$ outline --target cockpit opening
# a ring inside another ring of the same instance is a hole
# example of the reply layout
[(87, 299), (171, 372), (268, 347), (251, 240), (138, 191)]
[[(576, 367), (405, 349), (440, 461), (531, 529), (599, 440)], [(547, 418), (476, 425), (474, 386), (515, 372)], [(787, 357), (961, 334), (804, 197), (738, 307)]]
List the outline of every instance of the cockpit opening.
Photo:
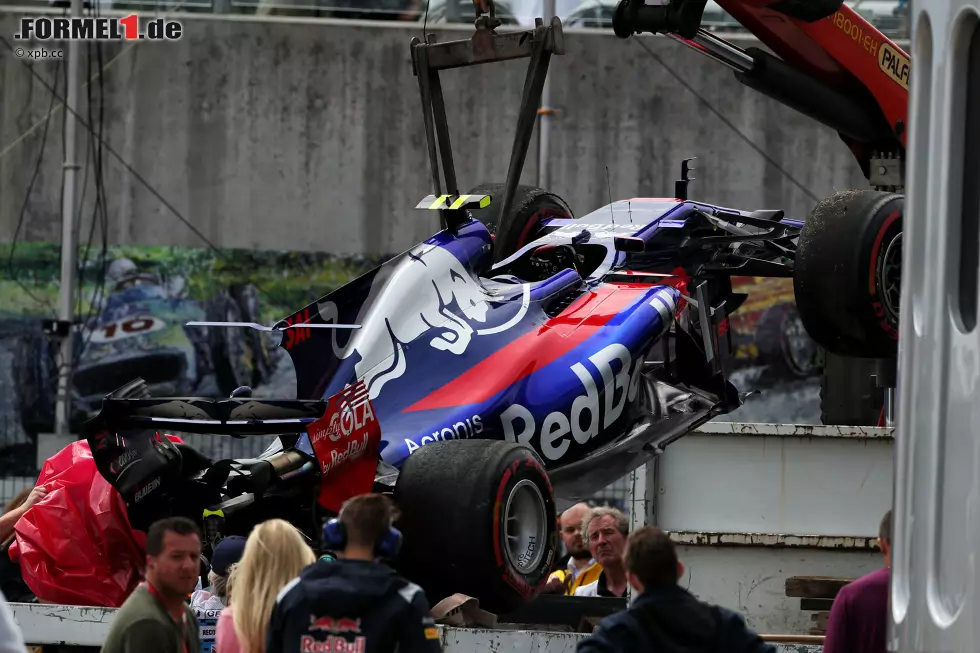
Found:
[(518, 258), (502, 266), (493, 269), (490, 276), (497, 277), (512, 276), (529, 282), (542, 281), (550, 278), (566, 269), (576, 270), (582, 278), (587, 278), (597, 270), (611, 252), (605, 244), (595, 243), (543, 243), (540, 245), (530, 248)]

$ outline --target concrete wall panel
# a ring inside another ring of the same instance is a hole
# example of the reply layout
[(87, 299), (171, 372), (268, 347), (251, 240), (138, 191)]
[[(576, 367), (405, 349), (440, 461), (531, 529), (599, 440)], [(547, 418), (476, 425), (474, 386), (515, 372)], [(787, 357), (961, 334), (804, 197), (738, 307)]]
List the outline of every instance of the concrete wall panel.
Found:
[[(219, 247), (314, 250), (345, 254), (401, 251), (438, 228), (438, 216), (411, 209), (431, 189), (417, 84), (411, 69), (409, 43), (419, 26), (183, 15), (184, 37), (175, 43), (105, 44), (105, 140), (159, 195)], [(554, 105), (562, 110), (554, 125), (550, 156), (552, 189), (565, 197), (580, 216), (608, 201), (606, 166), (613, 197), (672, 195), (682, 158), (698, 156), (692, 193), (701, 199), (746, 208), (782, 208), (802, 218), (815, 202), (801, 186), (817, 197), (864, 182), (856, 163), (836, 133), (740, 85), (725, 68), (664, 37), (621, 40), (608, 33), (567, 30), (565, 55), (552, 60)], [(443, 72), (458, 176), (463, 191), (482, 181), (504, 180), (527, 61), (522, 61)], [(51, 95), (23, 61), (0, 50), (0, 240), (11, 240), (40, 148), (42, 128), (16, 140), (46, 114)], [(115, 157), (104, 154), (110, 242), (117, 243), (200, 246), (203, 242)], [(45, 157), (19, 238), (59, 241), (62, 111), (56, 109), (49, 126)], [(88, 161), (82, 241), (88, 238), (94, 194), (92, 159)], [(29, 63), (49, 84), (58, 64), (49, 60)], [(528, 155), (523, 182), (536, 183), (536, 142)], [(13, 35), (17, 14), (0, 14), (0, 31)], [(439, 38), (465, 38), (472, 30), (442, 28)], [(85, 89), (80, 114), (89, 121)], [(101, 88), (97, 81), (91, 86), (96, 103)], [(63, 66), (57, 86), (64, 92)], [(699, 100), (678, 78), (704, 98)]]

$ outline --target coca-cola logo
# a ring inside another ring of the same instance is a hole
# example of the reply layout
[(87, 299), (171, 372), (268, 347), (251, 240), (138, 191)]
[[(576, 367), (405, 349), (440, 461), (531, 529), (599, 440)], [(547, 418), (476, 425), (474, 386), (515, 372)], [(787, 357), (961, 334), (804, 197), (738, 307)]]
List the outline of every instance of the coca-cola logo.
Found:
[(342, 400), (338, 411), (333, 414), (327, 426), (315, 429), (311, 436), (311, 443), (315, 444), (327, 437), (333, 442), (338, 442), (342, 438), (346, 438), (356, 431), (375, 421), (375, 417), (369, 401), (365, 398), (353, 403)]

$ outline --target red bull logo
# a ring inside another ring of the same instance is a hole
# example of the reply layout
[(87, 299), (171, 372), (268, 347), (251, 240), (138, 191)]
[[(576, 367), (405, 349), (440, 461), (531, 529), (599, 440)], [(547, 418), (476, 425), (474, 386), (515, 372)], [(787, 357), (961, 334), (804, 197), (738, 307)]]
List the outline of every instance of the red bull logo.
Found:
[(314, 631), (327, 632), (335, 634), (354, 633), (361, 633), (361, 624), (360, 619), (353, 619), (344, 617), (338, 618), (327, 616), (315, 617), (311, 616), (311, 621), (309, 630)]
[[(434, 349), (462, 356), (476, 336), (495, 334), (516, 326), (528, 311), (531, 286), (523, 285), (523, 299), (516, 314), (504, 324), (475, 329), (474, 324), (486, 324), (490, 311), (490, 293), (451, 251), (437, 245), (421, 244), (386, 265), (374, 278), (369, 296), (359, 310), (355, 323), (362, 325), (342, 347), (337, 340), (337, 333), (333, 334), (333, 352), (338, 359), (344, 360), (358, 354), (354, 375), (363, 381), (372, 401), (378, 399), (385, 384), (400, 378), (408, 372), (406, 348), (420, 346), (425, 342)], [(338, 323), (339, 309), (333, 301), (318, 303), (318, 313), (325, 324)]]
[(318, 640), (312, 636), (308, 635), (301, 636), (300, 647), (301, 653), (366, 653), (366, 638), (363, 636), (356, 636), (353, 641), (346, 640), (343, 636), (333, 635), (328, 636), (326, 640)]

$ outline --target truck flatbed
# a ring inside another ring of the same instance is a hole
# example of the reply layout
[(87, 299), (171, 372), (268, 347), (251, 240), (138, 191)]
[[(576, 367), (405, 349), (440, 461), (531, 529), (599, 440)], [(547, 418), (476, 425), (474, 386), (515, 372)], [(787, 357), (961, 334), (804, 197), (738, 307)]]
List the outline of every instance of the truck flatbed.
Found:
[[(12, 603), (13, 614), (29, 645), (40, 646), (45, 653), (54, 645), (63, 650), (67, 647), (100, 647), (106, 636), (116, 609), (59, 605)], [(439, 626), (443, 653), (487, 653), (506, 650), (515, 653), (574, 653), (576, 644), (587, 635), (577, 633), (551, 632), (540, 630), (524, 630), (472, 628), (459, 628)], [(765, 635), (765, 639), (774, 643), (778, 653), (821, 653), (823, 638), (815, 636)]]

